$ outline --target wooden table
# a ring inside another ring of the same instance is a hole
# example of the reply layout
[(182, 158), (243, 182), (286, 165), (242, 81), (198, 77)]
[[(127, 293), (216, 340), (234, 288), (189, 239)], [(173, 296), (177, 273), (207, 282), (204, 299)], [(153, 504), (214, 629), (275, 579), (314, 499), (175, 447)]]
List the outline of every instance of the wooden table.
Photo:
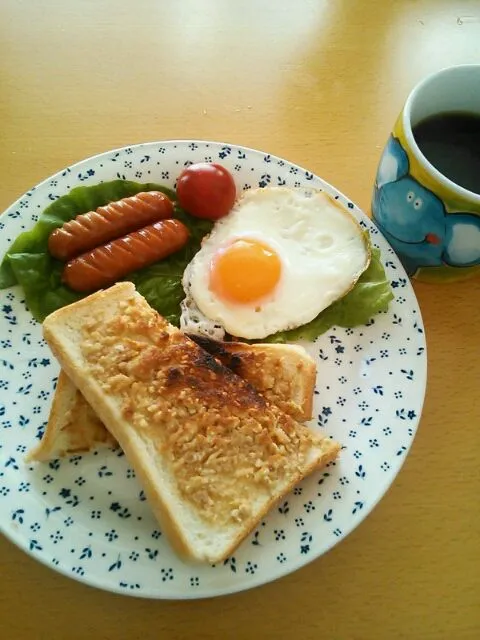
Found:
[[(65, 166), (101, 151), (142, 141), (189, 137), (227, 141), (265, 150), (284, 157), (319, 174), (368, 210), (373, 179), (381, 148), (408, 92), (424, 75), (452, 63), (478, 62), (480, 51), (480, 6), (478, 1), (422, 2), (370, 0), (235, 1), (130, 1), (2, 0), (0, 4), (0, 123), (1, 211), (31, 186)], [(366, 521), (333, 551), (288, 577), (255, 590), (221, 599), (181, 603), (130, 599), (91, 589), (57, 574), (32, 560), (6, 540), (1, 540), (0, 624), (3, 638), (286, 638), (297, 632), (301, 638), (480, 638), (478, 531), (480, 400), (480, 284), (478, 280), (443, 286), (414, 284), (426, 324), (429, 359), (428, 390), (419, 432), (406, 463), (389, 493)]]

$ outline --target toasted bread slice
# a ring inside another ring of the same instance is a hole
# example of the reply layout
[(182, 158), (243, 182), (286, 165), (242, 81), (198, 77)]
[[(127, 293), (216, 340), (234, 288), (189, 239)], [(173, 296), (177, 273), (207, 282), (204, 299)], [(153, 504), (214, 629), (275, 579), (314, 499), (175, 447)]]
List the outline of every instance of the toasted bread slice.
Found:
[(117, 447), (117, 443), (79, 391), (75, 387), (63, 370), (61, 370), (58, 379), (48, 421), (42, 438), (38, 444), (27, 453), (26, 461), (44, 461), (91, 451), (99, 447)]
[(307, 475), (337, 457), (340, 448), (339, 444), (318, 434), (271, 404), (249, 384), (221, 364), (152, 309), (131, 283), (123, 282), (56, 311), (46, 318), (43, 325), (44, 337), (64, 370), (121, 446), (145, 491), (149, 504), (175, 549), (186, 558), (212, 563), (218, 562), (228, 557), (271, 507)]
[[(198, 344), (226, 366), (252, 385), (268, 400), (299, 421), (305, 421), (311, 419), (316, 372), (315, 363), (303, 348), (292, 345), (270, 344), (257, 344), (253, 345), (237, 342), (219, 342), (203, 337), (191, 336)], [(37, 446), (28, 453), (26, 461), (43, 461), (90, 451), (102, 446), (115, 447), (117, 443), (76, 388), (62, 370), (59, 377), (45, 433)]]

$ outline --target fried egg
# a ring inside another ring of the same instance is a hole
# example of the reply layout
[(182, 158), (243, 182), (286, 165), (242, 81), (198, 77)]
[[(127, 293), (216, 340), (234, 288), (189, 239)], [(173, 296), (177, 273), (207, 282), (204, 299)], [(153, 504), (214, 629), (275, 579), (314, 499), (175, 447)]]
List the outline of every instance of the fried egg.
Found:
[(185, 271), (182, 281), (186, 296), (182, 306), (181, 326), (185, 332), (202, 333), (220, 339), (226, 332), (238, 338), (261, 339), (277, 332), (298, 327), (311, 321), (322, 311), (349, 291), (370, 263), (370, 245), (356, 219), (336, 201), (322, 191), (273, 187), (246, 191), (227, 216), (218, 221)]

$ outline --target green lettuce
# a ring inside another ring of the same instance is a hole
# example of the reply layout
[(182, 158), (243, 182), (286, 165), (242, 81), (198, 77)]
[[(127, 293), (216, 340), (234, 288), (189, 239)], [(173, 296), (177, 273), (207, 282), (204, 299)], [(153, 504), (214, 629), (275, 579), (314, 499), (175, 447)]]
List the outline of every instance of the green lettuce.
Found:
[(394, 296), (380, 258), (380, 251), (373, 247), (370, 265), (357, 282), (350, 292), (324, 310), (312, 321), (296, 329), (280, 332), (268, 337), (263, 341), (280, 343), (291, 342), (299, 340), (305, 340), (312, 341), (333, 326), (353, 327), (365, 324), (378, 312), (387, 310), (390, 302)]
[[(152, 183), (142, 184), (121, 179), (87, 187), (77, 187), (49, 205), (33, 228), (19, 235), (6, 254), (0, 266), (0, 290), (19, 283), (23, 290), (26, 303), (34, 318), (40, 322), (50, 313), (85, 296), (72, 291), (62, 283), (61, 277), (64, 264), (50, 256), (48, 249), (48, 237), (52, 230), (78, 215), (95, 209), (110, 202), (134, 195), (142, 191), (158, 190), (163, 192), (175, 202), (176, 197), (174, 192), (160, 185)], [(380, 251), (373, 248), (371, 263), (352, 290), (341, 299), (331, 305), (309, 323), (297, 329), (276, 333), (261, 342), (290, 342), (302, 339), (313, 340), (332, 326), (352, 327), (365, 324), (378, 312), (387, 310), (393, 294), (380, 259)], [(212, 222), (191, 217), (175, 203), (175, 217), (183, 221), (190, 230), (190, 239), (182, 250), (155, 264), (130, 274), (125, 279), (134, 283), (138, 291), (146, 298), (150, 305), (170, 322), (178, 327), (180, 318), (180, 303), (185, 295), (181, 282), (185, 268), (198, 250), (202, 239), (212, 228)]]
[[(0, 290), (19, 283), (23, 290), (27, 306), (36, 320), (40, 322), (50, 313), (85, 296), (74, 292), (63, 284), (61, 278), (64, 264), (50, 256), (48, 249), (48, 238), (51, 231), (80, 214), (93, 210), (112, 201), (119, 200), (143, 191), (160, 190), (175, 201), (175, 193), (161, 185), (150, 183), (142, 184), (121, 179), (87, 187), (77, 187), (48, 206), (32, 229), (19, 235), (6, 254), (0, 266)], [(138, 290), (159, 313), (178, 326), (180, 314), (179, 304), (184, 295), (181, 283), (183, 271), (199, 248), (202, 237), (211, 230), (212, 222), (191, 217), (175, 204), (175, 216), (186, 224), (191, 234), (189, 241), (184, 248), (161, 262), (129, 274), (126, 279), (135, 283)]]

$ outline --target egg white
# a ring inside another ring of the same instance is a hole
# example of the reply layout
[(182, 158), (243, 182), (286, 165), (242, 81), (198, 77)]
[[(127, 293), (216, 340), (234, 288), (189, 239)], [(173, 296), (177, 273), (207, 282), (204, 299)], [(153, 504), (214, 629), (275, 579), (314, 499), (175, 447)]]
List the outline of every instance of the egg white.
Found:
[[(368, 241), (355, 218), (351, 214), (324, 192), (277, 187), (247, 191), (227, 216), (218, 221), (185, 271), (183, 282), (186, 298), (183, 306), (182, 329), (212, 334), (211, 327), (216, 327), (216, 337), (223, 331), (240, 338), (261, 339), (279, 331), (295, 328), (311, 321), (323, 310), (350, 290), (370, 262), (370, 249)], [(247, 304), (236, 304), (220, 298), (209, 287), (211, 264), (218, 250), (240, 238), (255, 239), (272, 248), (280, 258), (282, 266), (281, 277), (274, 290), (262, 300)]]

